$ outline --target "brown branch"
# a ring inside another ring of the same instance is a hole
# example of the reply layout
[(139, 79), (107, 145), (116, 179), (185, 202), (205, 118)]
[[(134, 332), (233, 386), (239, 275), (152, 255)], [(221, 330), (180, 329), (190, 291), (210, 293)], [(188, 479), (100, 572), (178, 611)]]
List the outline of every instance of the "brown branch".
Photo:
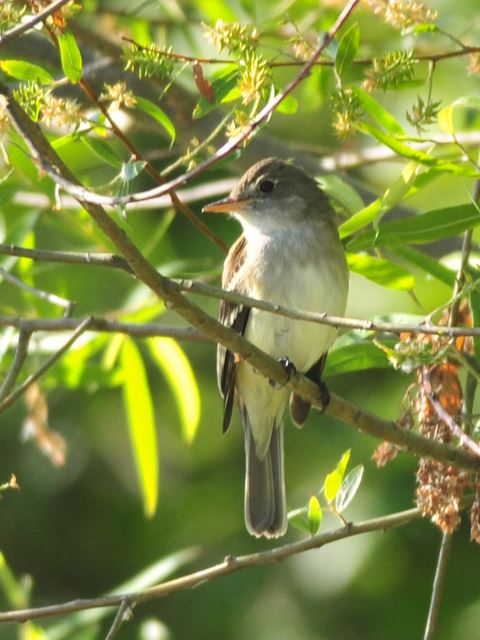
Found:
[(117, 206), (149, 199), (171, 192), (195, 177), (201, 174), (240, 147), (270, 115), (276, 108), (309, 74), (315, 62), (329, 44), (355, 8), (361, 0), (349, 0), (331, 29), (323, 36), (322, 41), (310, 59), (280, 93), (261, 110), (256, 115), (237, 137), (232, 138), (207, 159), (193, 168), (163, 185), (141, 192), (130, 194), (126, 196), (103, 196), (85, 188), (68, 172), (71, 177), (67, 177), (67, 172), (59, 169), (59, 163), (49, 161), (51, 154), (47, 156), (38, 153), (35, 140), (31, 137), (32, 129), (26, 120), (18, 117), (18, 109), (9, 93), (8, 88), (0, 83), (0, 91), (7, 99), (6, 109), (17, 130), (28, 145), (33, 155), (35, 163), (42, 170), (63, 189), (78, 199), (87, 210), (84, 204)]
[(0, 276), (9, 283), (23, 290), (40, 299), (61, 307), (69, 314), (73, 310), (74, 304), (72, 301), (62, 298), (55, 294), (40, 289), (27, 284), (1, 267), (0, 268)]
[(389, 529), (407, 524), (421, 519), (422, 515), (417, 508), (357, 523), (352, 523), (333, 531), (306, 538), (296, 542), (280, 546), (270, 550), (241, 556), (227, 556), (223, 562), (190, 574), (170, 580), (140, 592), (106, 596), (89, 599), (81, 599), (60, 604), (0, 613), (0, 622), (24, 622), (29, 620), (62, 615), (88, 609), (108, 607), (119, 607), (126, 599), (131, 606), (165, 597), (177, 592), (197, 587), (220, 577), (254, 566), (259, 566), (277, 563), (296, 554), (325, 546), (334, 542), (362, 534), (377, 531), (383, 532)]
[(62, 7), (70, 0), (55, 0), (43, 10), (28, 20), (17, 25), (0, 36), (0, 49), (10, 41), (16, 38), (32, 28), (38, 23), (43, 21)]
[[(161, 185), (165, 184), (165, 180), (155, 168), (140, 152), (115, 122), (105, 105), (101, 102), (93, 89), (83, 77), (79, 83), (81, 88), (103, 114), (109, 123), (114, 133), (117, 137), (131, 153), (135, 160), (145, 162), (145, 170), (157, 183)], [(168, 194), (173, 205), (179, 209), (201, 232), (218, 246), (224, 253), (228, 253), (228, 248), (221, 238), (211, 231), (207, 225), (202, 221), (198, 217), (188, 205), (182, 201), (176, 192), (172, 190)]]
[(0, 402), (10, 393), (14, 386), (19, 374), (28, 355), (28, 348), (32, 332), (21, 327), (19, 334), (13, 363), (2, 385), (0, 389)]

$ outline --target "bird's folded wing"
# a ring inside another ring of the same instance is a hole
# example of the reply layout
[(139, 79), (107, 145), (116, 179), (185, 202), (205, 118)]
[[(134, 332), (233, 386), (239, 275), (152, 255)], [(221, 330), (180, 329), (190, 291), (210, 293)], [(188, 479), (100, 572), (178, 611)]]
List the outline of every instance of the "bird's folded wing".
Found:
[[(224, 400), (224, 408), (223, 431), (228, 429), (231, 419), (235, 394), (235, 377), (237, 365), (235, 354), (219, 343), (217, 351), (217, 378), (219, 388)], [(229, 290), (238, 290), (235, 286), (236, 277), (245, 260), (246, 241), (244, 236), (241, 236), (232, 247), (225, 263), (222, 281), (223, 288)], [(245, 333), (251, 309), (248, 307), (221, 300), (219, 314), (219, 321), (223, 324), (230, 327), (243, 336)]]

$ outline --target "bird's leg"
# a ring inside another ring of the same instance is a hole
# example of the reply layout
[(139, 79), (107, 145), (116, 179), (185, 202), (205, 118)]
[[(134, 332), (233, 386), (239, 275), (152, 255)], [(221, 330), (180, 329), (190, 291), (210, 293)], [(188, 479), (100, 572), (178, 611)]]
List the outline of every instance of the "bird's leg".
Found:
[(330, 401), (330, 395), (328, 387), (322, 379), (323, 363), (320, 369), (317, 362), (310, 370), (306, 372), (305, 376), (311, 380), (319, 386), (322, 399), (322, 406), (321, 412), (325, 411)]
[(287, 385), (293, 376), (297, 373), (297, 369), (291, 360), (287, 356), (283, 356), (279, 358), (278, 357), (278, 361), (284, 368), (287, 378), (286, 383), (280, 384), (269, 378), (270, 385), (275, 389), (280, 389)]
[[(322, 379), (322, 374), (326, 359), (326, 354), (323, 354), (321, 358), (305, 373), (305, 376), (314, 382), (319, 386), (322, 399), (322, 407), (319, 412), (324, 412), (330, 401), (330, 396), (328, 388)], [(297, 427), (302, 427), (305, 423), (310, 412), (311, 404), (308, 400), (305, 400), (293, 392), (290, 398), (290, 412), (292, 420)]]

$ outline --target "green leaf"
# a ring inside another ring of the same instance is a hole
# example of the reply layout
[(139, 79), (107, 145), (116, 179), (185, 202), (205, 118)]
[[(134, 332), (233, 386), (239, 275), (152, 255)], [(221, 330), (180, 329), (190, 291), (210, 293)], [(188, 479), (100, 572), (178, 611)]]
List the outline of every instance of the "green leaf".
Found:
[(325, 377), (369, 369), (376, 368), (390, 368), (388, 360), (384, 354), (368, 340), (356, 341), (343, 346), (336, 347), (330, 351), (328, 357), (324, 372)]
[(315, 495), (312, 495), (309, 501), (307, 512), (307, 516), (309, 531), (310, 535), (315, 535), (318, 531), (320, 527), (323, 518), (323, 514), (320, 503), (318, 499)]
[(364, 255), (347, 253), (347, 262), (351, 270), (384, 287), (399, 290), (409, 290), (413, 288), (415, 281), (414, 275), (401, 266), (386, 259)]
[(338, 176), (333, 174), (328, 174), (316, 178), (322, 189), (328, 196), (339, 204), (349, 215), (353, 215), (358, 211), (364, 208), (364, 203), (362, 199), (355, 189), (347, 182)]
[(417, 176), (418, 164), (414, 162), (409, 162), (403, 169), (398, 179), (387, 189), (383, 195), (361, 210), (340, 226), (339, 231), (340, 237), (343, 238), (355, 232), (373, 222), (375, 227), (383, 216), (409, 194), (415, 183)]
[(450, 269), (437, 260), (422, 252), (404, 245), (397, 245), (388, 249), (395, 255), (434, 277), (448, 286), (454, 287), (456, 278), (456, 274)]
[(358, 130), (371, 136), (394, 151), (401, 156), (428, 166), (434, 167), (439, 170), (457, 175), (475, 177), (479, 175), (478, 171), (470, 164), (460, 164), (437, 158), (426, 153), (412, 148), (400, 141), (392, 135), (384, 132), (373, 124), (366, 122), (358, 122), (354, 124)]
[(127, 337), (124, 342), (121, 354), (121, 360), (124, 374), (123, 395), (129, 431), (143, 502), (144, 510), (147, 517), (153, 516), (156, 508), (158, 496), (158, 479), (159, 481), (157, 442), (152, 400), (144, 364), (140, 353), (133, 340)]
[(176, 135), (176, 130), (174, 124), (165, 112), (157, 105), (145, 98), (136, 96), (136, 107), (143, 111), (152, 117), (166, 130), (169, 135), (171, 140), (171, 145), (175, 141)]
[(440, 111), (438, 115), (438, 120), (440, 128), (445, 132), (451, 135), (455, 135), (454, 118), (454, 113), (457, 108), (472, 109), (480, 112), (480, 98), (477, 96), (466, 96), (464, 97), (460, 97), (451, 104)]
[(215, 100), (212, 104), (202, 95), (193, 111), (192, 116), (194, 119), (198, 119), (206, 115), (222, 102), (227, 99), (230, 93), (236, 86), (239, 75), (239, 71), (237, 65), (229, 66), (214, 73), (210, 81), (215, 96)]
[(199, 389), (189, 361), (184, 352), (175, 340), (166, 337), (162, 338), (154, 338), (148, 342), (152, 356), (164, 374), (173, 393), (180, 413), (182, 432), (184, 439), (191, 444), (197, 432), (201, 411), (201, 403)]
[(287, 114), (294, 114), (298, 109), (298, 101), (293, 95), (289, 94), (282, 100), (276, 108), (276, 112)]
[(474, 204), (466, 204), (459, 206), (433, 210), (423, 214), (404, 218), (382, 224), (377, 231), (373, 230), (366, 232), (347, 243), (348, 249), (355, 251), (364, 250), (372, 247), (393, 246), (409, 243), (418, 244), (433, 242), (442, 238), (457, 235), (480, 224), (480, 212)]
[(81, 54), (74, 36), (71, 31), (67, 31), (58, 34), (58, 39), (62, 68), (64, 73), (72, 83), (77, 83), (81, 79), (83, 63)]
[(339, 43), (335, 58), (335, 70), (341, 80), (347, 75), (349, 71), (358, 49), (360, 38), (360, 33), (358, 24), (354, 24), (343, 35)]
[(81, 139), (82, 143), (86, 146), (102, 160), (116, 169), (120, 169), (123, 163), (122, 159), (115, 153), (108, 143), (103, 140), (90, 136), (82, 136)]
[(37, 82), (41, 84), (49, 84), (53, 82), (53, 78), (50, 73), (40, 66), (26, 61), (10, 59), (0, 61), (0, 69), (8, 75), (19, 80)]
[(347, 474), (343, 481), (335, 499), (335, 508), (338, 513), (342, 513), (346, 509), (353, 499), (361, 483), (363, 477), (364, 469), (363, 465), (358, 465)]
[(358, 98), (364, 111), (369, 114), (372, 118), (386, 129), (390, 133), (394, 135), (404, 136), (405, 132), (400, 124), (393, 115), (386, 111), (370, 94), (358, 87), (352, 87), (354, 93)]
[(306, 517), (307, 509), (304, 507), (302, 507), (297, 509), (293, 510), (288, 513), (288, 518), (289, 524), (306, 534), (311, 534), (309, 524)]
[[(478, 287), (474, 287), (470, 292), (470, 302), (472, 311), (473, 319), (473, 326), (476, 327), (480, 326), (480, 293)], [(480, 278), (480, 272), (476, 267), (469, 266), (468, 273), (474, 280)], [(480, 358), (480, 337), (474, 337), (474, 349), (477, 360)]]
[(120, 170), (119, 177), (124, 183), (128, 183), (134, 179), (142, 172), (144, 168), (147, 163), (142, 160), (134, 161), (136, 160), (130, 160), (127, 162), (122, 164)]
[(417, 24), (402, 30), (402, 35), (419, 34), (430, 32), (438, 32), (438, 26), (435, 24), (423, 23), (425, 24)]
[(326, 476), (324, 484), (324, 493), (326, 500), (330, 503), (334, 500), (339, 490), (343, 480), (346, 468), (349, 462), (351, 450), (349, 448), (342, 456), (339, 462), (334, 470)]

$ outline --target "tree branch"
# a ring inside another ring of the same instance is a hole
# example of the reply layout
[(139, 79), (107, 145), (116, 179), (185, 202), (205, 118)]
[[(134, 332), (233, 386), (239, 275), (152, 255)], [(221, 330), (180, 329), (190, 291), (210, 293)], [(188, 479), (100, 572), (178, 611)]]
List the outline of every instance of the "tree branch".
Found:
[(437, 629), (440, 606), (441, 596), (444, 588), (446, 575), (446, 569), (452, 545), (452, 534), (443, 533), (442, 540), (437, 562), (430, 604), (426, 626), (423, 640), (433, 640)]
[(389, 529), (407, 524), (421, 519), (421, 512), (415, 508), (373, 519), (356, 524), (352, 523), (330, 532), (324, 533), (265, 551), (241, 556), (227, 556), (223, 562), (190, 574), (170, 580), (140, 592), (106, 596), (97, 598), (76, 600), (60, 604), (0, 613), (0, 622), (23, 622), (30, 620), (61, 615), (87, 609), (106, 607), (119, 607), (127, 600), (131, 606), (165, 597), (173, 593), (197, 587), (220, 577), (254, 566), (260, 566), (279, 562), (296, 554), (323, 547), (336, 541), (375, 531), (383, 532)]
[(71, 0), (55, 0), (51, 4), (28, 20), (17, 25), (0, 36), (0, 49), (10, 41), (16, 38), (27, 31), (33, 28), (37, 24), (43, 21)]

